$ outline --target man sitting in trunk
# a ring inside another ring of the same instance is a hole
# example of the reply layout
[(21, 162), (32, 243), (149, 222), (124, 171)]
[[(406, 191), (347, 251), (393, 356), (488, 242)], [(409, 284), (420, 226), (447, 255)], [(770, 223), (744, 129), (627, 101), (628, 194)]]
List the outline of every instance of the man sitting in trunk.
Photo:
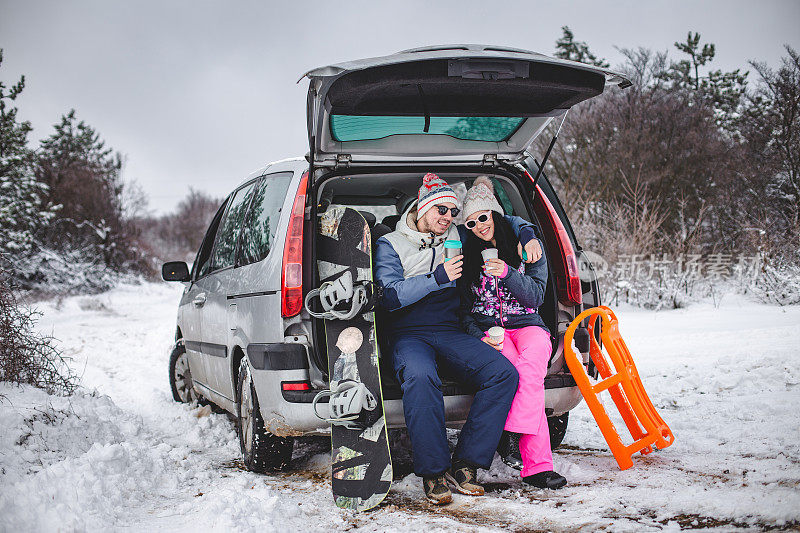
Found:
[[(452, 223), (459, 210), (460, 202), (451, 187), (434, 173), (424, 175), (417, 199), (400, 217), (396, 230), (378, 239), (376, 246), (375, 279), (383, 289), (382, 306), (389, 311), (384, 330), (388, 337), (394, 371), (402, 389), (405, 421), (412, 442), (414, 470), (422, 479), (426, 497), (435, 504), (445, 504), (453, 501), (448, 482), (461, 494), (482, 495), (485, 489), (476, 482), (476, 468), (489, 468), (517, 387), (518, 375), (512, 364), (496, 350), (480, 340), (461, 331), (458, 318), (459, 296), (455, 282), (461, 276), (462, 255), (444, 262), (444, 241), (449, 240), (464, 240)], [(444, 403), (438, 371), (439, 364), (460, 381), (477, 389), (451, 461), (446, 435)], [(519, 217), (507, 217), (529, 257), (536, 257), (534, 251), (539, 245), (531, 226)]]

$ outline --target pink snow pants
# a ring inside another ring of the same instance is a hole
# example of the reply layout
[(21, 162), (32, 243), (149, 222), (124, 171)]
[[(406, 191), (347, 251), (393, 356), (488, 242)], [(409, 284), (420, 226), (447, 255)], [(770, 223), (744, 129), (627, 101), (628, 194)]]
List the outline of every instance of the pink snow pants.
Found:
[(548, 331), (538, 326), (529, 326), (521, 328), (505, 330), (502, 353), (515, 367), (519, 374), (519, 384), (506, 421), (505, 430), (522, 434), (520, 441), (520, 450), (523, 463), (522, 477), (553, 469), (549, 430), (544, 408), (544, 380), (552, 347)]

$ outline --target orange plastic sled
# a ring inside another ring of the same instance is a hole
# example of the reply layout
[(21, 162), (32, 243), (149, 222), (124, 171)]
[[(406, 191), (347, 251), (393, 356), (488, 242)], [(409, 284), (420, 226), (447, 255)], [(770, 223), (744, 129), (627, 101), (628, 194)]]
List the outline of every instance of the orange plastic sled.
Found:
[[(632, 457), (638, 451), (644, 455), (650, 453), (654, 444), (659, 450), (669, 446), (675, 441), (672, 432), (657, 412), (645, 391), (630, 353), (619, 333), (617, 317), (608, 306), (599, 306), (585, 311), (578, 315), (566, 331), (564, 343), (564, 355), (569, 368), (621, 470), (629, 469), (633, 464)], [(600, 374), (600, 381), (592, 384), (582, 360), (572, 348), (573, 336), (580, 323), (587, 318), (590, 343), (590, 356)], [(597, 395), (607, 389), (635, 442), (625, 446)], [(597, 316), (601, 317), (600, 337), (616, 372), (612, 374), (612, 368), (596, 339), (595, 330)]]

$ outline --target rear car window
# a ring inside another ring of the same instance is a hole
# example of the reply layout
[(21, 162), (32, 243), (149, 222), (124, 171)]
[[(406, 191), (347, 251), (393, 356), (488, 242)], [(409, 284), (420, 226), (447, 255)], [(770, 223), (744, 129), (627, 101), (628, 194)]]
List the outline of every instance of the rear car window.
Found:
[(346, 206), (361, 212), (362, 214), (366, 213), (370, 213), (375, 216), (375, 222), (379, 223), (388, 216), (397, 215), (397, 210), (395, 206), (373, 205), (348, 205)]
[(275, 239), (277, 226), (287, 190), (293, 175), (291, 171), (267, 176), (261, 181), (254, 194), (252, 205), (240, 237), (239, 252), (239, 264), (244, 265), (262, 260), (267, 256)]
[(448, 135), (457, 139), (493, 142), (505, 141), (516, 131), (524, 119), (516, 117), (430, 117), (430, 122), (426, 132), (424, 116), (367, 116), (339, 115), (333, 114), (330, 121), (331, 133), (335, 141), (357, 141), (384, 138), (393, 135), (421, 134), (434, 135)]

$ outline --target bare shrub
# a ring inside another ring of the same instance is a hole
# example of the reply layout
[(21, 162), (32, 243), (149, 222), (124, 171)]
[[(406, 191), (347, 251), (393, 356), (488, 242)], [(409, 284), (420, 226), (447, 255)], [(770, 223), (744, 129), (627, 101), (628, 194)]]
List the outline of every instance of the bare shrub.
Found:
[(72, 394), (78, 386), (78, 377), (68, 365), (66, 359), (57, 347), (54, 338), (35, 331), (35, 325), (41, 313), (20, 304), (10, 286), (8, 277), (0, 268), (0, 380), (18, 384), (29, 384), (43, 389), (52, 394)]
[(666, 254), (662, 256), (643, 257), (638, 263), (619, 263), (612, 265), (606, 276), (606, 282), (601, 285), (603, 301), (614, 305), (625, 303), (653, 310), (682, 308), (690, 303), (705, 297), (718, 295), (718, 286), (711, 282), (698, 271), (687, 267), (687, 257), (679, 256), (677, 260)]
[(713, 284), (707, 283), (699, 268), (699, 247), (696, 243), (697, 225), (688, 226), (684, 220), (680, 220), (681, 233), (677, 237), (663, 230), (667, 212), (638, 176), (633, 182), (620, 170), (619, 195), (605, 201), (597, 200), (582, 204), (573, 225), (585, 244), (585, 248), (602, 256), (608, 264), (608, 269), (598, 274), (602, 301), (614, 304), (627, 303), (651, 309), (680, 308), (692, 301), (713, 294)]
[(758, 262), (753, 268), (736, 270), (734, 274), (737, 292), (748, 294), (765, 303), (783, 305), (800, 304), (800, 248), (797, 243), (800, 227), (788, 226), (785, 232), (776, 232), (769, 219), (762, 219), (748, 227), (749, 247), (756, 251)]
[(142, 279), (138, 274), (119, 272), (107, 266), (103, 261), (79, 248), (70, 250), (60, 251), (39, 246), (35, 251), (17, 259), (14, 270), (14, 276), (20, 290), (25, 290), (26, 297), (45, 298), (75, 294), (94, 294), (108, 290), (122, 282), (133, 283), (140, 283)]
[(652, 199), (647, 187), (638, 176), (634, 182), (629, 181), (624, 172), (620, 171), (621, 194), (606, 201), (600, 200), (581, 202), (581, 208), (576, 218), (576, 228), (586, 243), (586, 247), (603, 256), (607, 261), (616, 262), (623, 256), (651, 254), (662, 251), (665, 238), (662, 229), (665, 218), (660, 202)]
[(752, 284), (750, 289), (755, 297), (765, 303), (783, 305), (793, 305), (800, 304), (800, 252), (792, 259), (784, 256), (768, 259), (764, 264), (762, 271), (757, 279)]
[[(84, 293), (97, 293), (111, 288), (121, 282), (139, 283), (143, 276), (152, 275), (156, 270), (147, 262), (149, 258), (139, 243), (123, 243), (117, 240), (118, 235), (105, 226), (98, 226), (88, 221), (79, 222), (62, 218), (56, 220), (48, 226), (47, 232), (53, 236), (59, 233), (68, 234), (71, 244), (66, 246), (54, 244), (46, 234), (38, 234), (27, 253), (13, 256), (9, 269), (16, 288), (33, 297), (45, 297)], [(116, 254), (123, 247), (125, 259), (113, 267), (105, 259), (107, 253)]]

